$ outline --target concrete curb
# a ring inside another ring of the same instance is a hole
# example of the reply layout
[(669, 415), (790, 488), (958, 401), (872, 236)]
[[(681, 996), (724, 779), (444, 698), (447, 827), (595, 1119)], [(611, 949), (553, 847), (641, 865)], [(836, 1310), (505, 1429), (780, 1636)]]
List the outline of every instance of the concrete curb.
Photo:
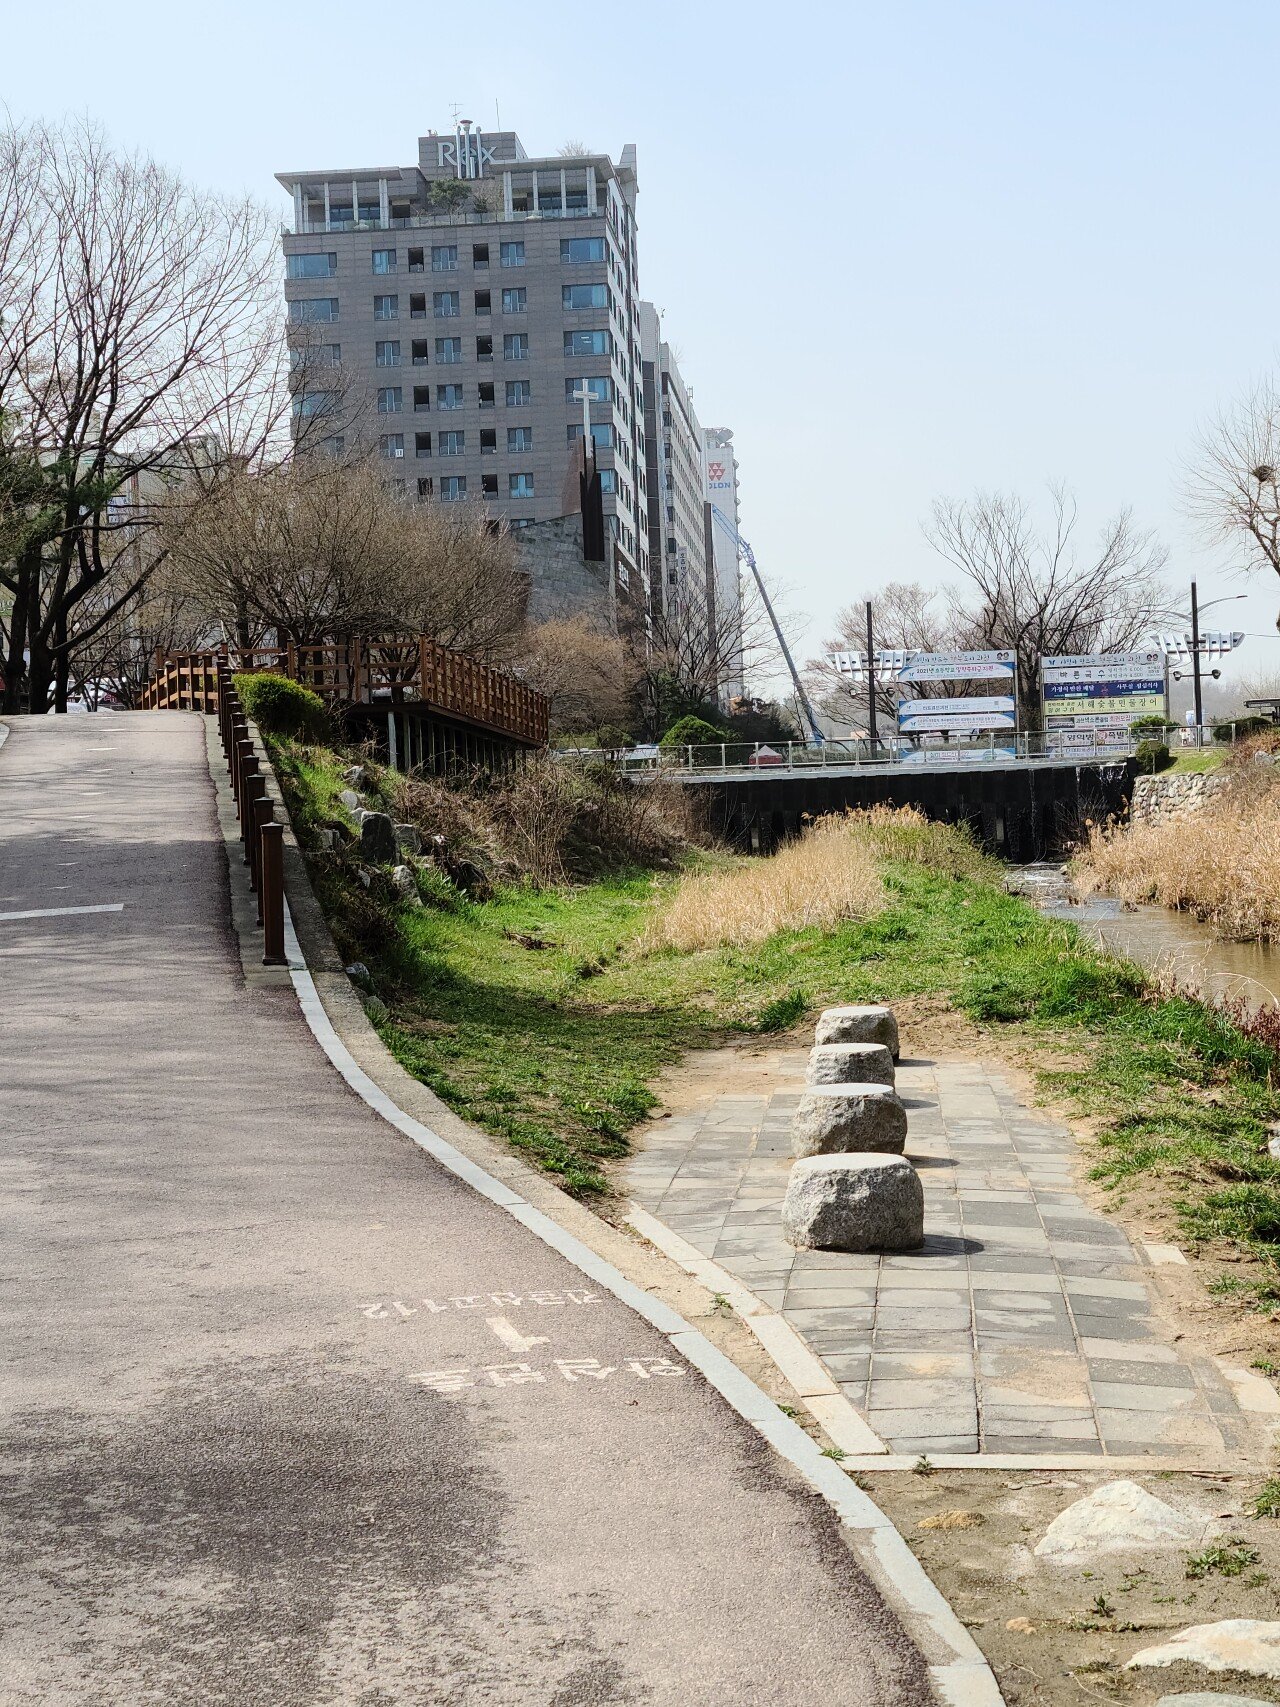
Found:
[[(385, 1120), (455, 1176), (512, 1217), (591, 1280), (647, 1320), (804, 1479), (836, 1512), (855, 1556), (923, 1654), (938, 1701), (946, 1707), (1004, 1707), (1003, 1698), (983, 1654), (888, 1518), (845, 1472), (738, 1367), (670, 1306), (645, 1292), (570, 1230), (397, 1104), (371, 1074), (359, 1065), (347, 1043), (358, 1041), (366, 1058), (401, 1072), (357, 1002), (337, 1003), (332, 1017), (294, 924), (294, 906), (305, 916), (305, 935), (328, 938), (321, 966), (341, 965), (308, 880), (299, 845), (286, 827), (286, 949), (290, 975), (304, 1018), (324, 1053), (349, 1087)], [(217, 781), (217, 722), (206, 720), (213, 777)], [(278, 782), (254, 733), (274, 797), (279, 798)]]

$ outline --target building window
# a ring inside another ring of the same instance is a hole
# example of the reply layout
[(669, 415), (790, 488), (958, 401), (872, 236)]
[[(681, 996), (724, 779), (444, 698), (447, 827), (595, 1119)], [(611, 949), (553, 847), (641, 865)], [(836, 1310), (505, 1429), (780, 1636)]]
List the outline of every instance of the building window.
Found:
[(414, 340), (411, 347), (412, 359), (412, 365), (428, 365), (428, 344), (426, 340)]
[(602, 494), (616, 494), (618, 489), (616, 470), (612, 469), (599, 469)]
[(339, 300), (333, 298), (296, 299), (289, 304), (289, 318), (294, 323), (336, 322), (339, 317)]
[(460, 430), (441, 431), (437, 436), (437, 444), (436, 451), (438, 456), (458, 456), (465, 453), (465, 432)]
[(376, 274), (387, 274), (394, 273), (397, 269), (397, 253), (395, 249), (375, 249), (372, 253), (372, 271)]
[(502, 267), (516, 267), (525, 265), (525, 245), (523, 241), (501, 242), (500, 249), (500, 258)]
[(433, 479), (429, 477), (419, 477), (417, 481), (417, 489), (419, 500), (429, 498), (433, 495)]
[(473, 244), (473, 268), (478, 269), (489, 268), (489, 244)]
[(523, 287), (509, 287), (502, 290), (502, 314), (524, 314), (527, 310), (527, 289)]
[[(600, 448), (612, 448), (614, 443), (612, 426), (608, 424), (593, 424), (591, 429), (594, 442)], [(580, 442), (583, 436), (583, 428), (581, 422), (570, 425), (567, 429), (567, 439), (570, 444)]]
[(411, 294), (409, 300), (411, 318), (421, 318), (426, 316), (426, 299), (425, 294)]
[(462, 361), (462, 340), (458, 337), (448, 337), (435, 339), (435, 359), (438, 364), (456, 364)]
[(437, 385), (436, 404), (437, 408), (443, 410), (460, 409), (463, 405), (463, 387), (459, 384)]
[(567, 310), (605, 309), (610, 305), (607, 284), (574, 284), (562, 286), (562, 307)]
[(512, 530), (522, 529), (535, 525), (535, 519), (531, 517), (523, 517), (519, 518), (509, 518), (507, 525)]
[(456, 291), (443, 291), (434, 293), (433, 300), (434, 313), (436, 317), (455, 317), (460, 315), (460, 293)]
[(409, 248), (408, 253), (408, 271), (412, 273), (424, 271), (424, 250), (420, 248)]
[(295, 418), (309, 418), (334, 412), (337, 405), (337, 394), (331, 391), (304, 391), (295, 394), (292, 404), (292, 412)]
[(481, 383), (478, 387), (478, 401), (480, 409), (491, 409), (495, 407), (495, 385), (491, 383)]
[(606, 260), (605, 240), (602, 236), (561, 239), (560, 246), (561, 261), (574, 263), (587, 262), (602, 262)]
[(508, 407), (525, 406), (531, 404), (531, 382), (524, 380), (508, 380), (506, 384), (506, 403)]
[(425, 385), (413, 387), (413, 406), (415, 412), (423, 412), (430, 409), (430, 387)]
[(496, 454), (496, 428), (481, 428), (480, 433), (480, 448), (481, 454)]
[(292, 254), (287, 257), (287, 277), (291, 279), (306, 279), (334, 277), (337, 271), (337, 253), (309, 253), (307, 254)]
[(507, 452), (527, 452), (533, 449), (533, 428), (521, 426), (507, 428)]
[(482, 475), (482, 495), (487, 498), (498, 498), (498, 478), (496, 474), (487, 473)]
[(398, 318), (398, 295), (376, 295), (374, 299), (374, 320), (388, 321)]
[(575, 398), (573, 394), (582, 390), (584, 385), (593, 400), (605, 403), (611, 402), (612, 392), (610, 379), (603, 377), (586, 377), (582, 378), (567, 378), (565, 382), (566, 401), (581, 403), (581, 397)]
[(493, 362), (493, 337), (488, 335), (479, 335), (476, 339), (476, 360), (484, 362)]
[(511, 473), (509, 477), (509, 497), (532, 498), (534, 494), (533, 473)]
[(404, 457), (404, 435), (399, 433), (381, 435), (379, 439), (379, 451), (382, 458), (395, 459), (400, 459)]
[(432, 434), (420, 432), (415, 434), (415, 455), (419, 458), (430, 457), (432, 453)]
[(584, 355), (606, 356), (610, 354), (610, 333), (606, 330), (564, 332), (564, 352), (565, 356)]
[(389, 479), (386, 483), (387, 490), (391, 492), (394, 496), (404, 498), (406, 490), (406, 482), (402, 479)]
[(290, 350), (290, 370), (295, 371), (308, 368), (339, 366), (341, 362), (341, 345), (336, 343), (301, 345)]
[(491, 293), (487, 290), (474, 292), (474, 306), (476, 315), (489, 315), (491, 311)]
[(511, 361), (523, 361), (529, 359), (529, 337), (524, 333), (504, 334), (504, 360)]
[(465, 475), (450, 475), (441, 477), (439, 497), (444, 501), (455, 501), (465, 499), (467, 492), (467, 481)]
[(377, 393), (377, 411), (381, 414), (402, 412), (402, 387), (397, 387), (380, 388)]
[(431, 263), (433, 272), (456, 270), (458, 263), (458, 250), (456, 245), (434, 245), (431, 251)]
[(382, 340), (375, 343), (375, 361), (377, 366), (384, 367), (400, 366), (400, 342), (393, 340)]

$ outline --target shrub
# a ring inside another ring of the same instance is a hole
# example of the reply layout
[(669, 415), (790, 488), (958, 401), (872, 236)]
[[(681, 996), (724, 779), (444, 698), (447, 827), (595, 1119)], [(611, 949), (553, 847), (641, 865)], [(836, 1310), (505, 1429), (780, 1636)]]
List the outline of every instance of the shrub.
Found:
[(1149, 714), (1134, 720), (1130, 725), (1130, 734), (1137, 736), (1147, 736), (1157, 738), (1177, 728), (1177, 724), (1160, 714)]
[(1226, 743), (1274, 731), (1278, 728), (1269, 717), (1257, 715), (1217, 722), (1213, 724), (1211, 733), (1215, 741)]
[(1154, 740), (1142, 740), (1136, 745), (1135, 756), (1138, 770), (1141, 774), (1154, 775), (1168, 769), (1174, 762), (1168, 746), (1165, 742)]
[(236, 674), (233, 679), (246, 714), (262, 732), (305, 740), (323, 740), (329, 731), (325, 704), (318, 695), (287, 677), (277, 674), (261, 672)]
[(725, 730), (694, 716), (685, 716), (674, 723), (661, 738), (660, 748), (667, 749), (685, 746), (696, 746), (716, 744), (730, 741), (734, 738)]

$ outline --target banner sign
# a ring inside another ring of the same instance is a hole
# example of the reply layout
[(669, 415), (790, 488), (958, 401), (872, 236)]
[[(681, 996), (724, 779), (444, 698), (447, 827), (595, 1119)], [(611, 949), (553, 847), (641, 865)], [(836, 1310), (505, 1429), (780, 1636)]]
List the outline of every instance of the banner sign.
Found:
[(919, 699), (899, 701), (897, 710), (899, 729), (902, 734), (952, 731), (969, 732), (987, 729), (1014, 728), (1016, 724), (1015, 702), (1009, 695), (950, 699)]
[(1085, 749), (1121, 748), (1131, 744), (1130, 726), (1138, 717), (1166, 715), (1165, 653), (1160, 648), (1138, 652), (1047, 657), (1041, 659), (1041, 686), (1047, 749), (1077, 753)]
[(1012, 679), (1015, 672), (1015, 653), (1010, 650), (964, 651), (929, 653), (912, 653), (904, 665), (897, 672), (897, 679), (902, 682)]

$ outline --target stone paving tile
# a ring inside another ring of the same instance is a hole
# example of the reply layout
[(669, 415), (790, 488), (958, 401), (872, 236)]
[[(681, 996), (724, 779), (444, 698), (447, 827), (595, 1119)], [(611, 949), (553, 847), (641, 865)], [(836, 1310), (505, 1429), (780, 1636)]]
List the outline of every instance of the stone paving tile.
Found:
[(794, 1251), (781, 1237), (780, 1210), (791, 1168), (789, 1121), (800, 1094), (807, 1051), (797, 1049), (779, 1060), (778, 1090), (769, 1096), (722, 1097), (707, 1107), (662, 1121), (627, 1173), (626, 1186), (634, 1199), (784, 1315), (892, 1450), (905, 1453), (1063, 1453), (1082, 1456), (1259, 1456), (1266, 1443), (1208, 1360), (1170, 1345), (1150, 1311), (1147, 1267), (1120, 1228), (1091, 1209), (1076, 1190), (1074, 1142), (1066, 1128), (1025, 1106), (1007, 1083), (980, 1064), (903, 1060), (897, 1086), (909, 1113), (908, 1158), (917, 1166), (925, 1192), (926, 1242), (918, 1251), (888, 1254)]

